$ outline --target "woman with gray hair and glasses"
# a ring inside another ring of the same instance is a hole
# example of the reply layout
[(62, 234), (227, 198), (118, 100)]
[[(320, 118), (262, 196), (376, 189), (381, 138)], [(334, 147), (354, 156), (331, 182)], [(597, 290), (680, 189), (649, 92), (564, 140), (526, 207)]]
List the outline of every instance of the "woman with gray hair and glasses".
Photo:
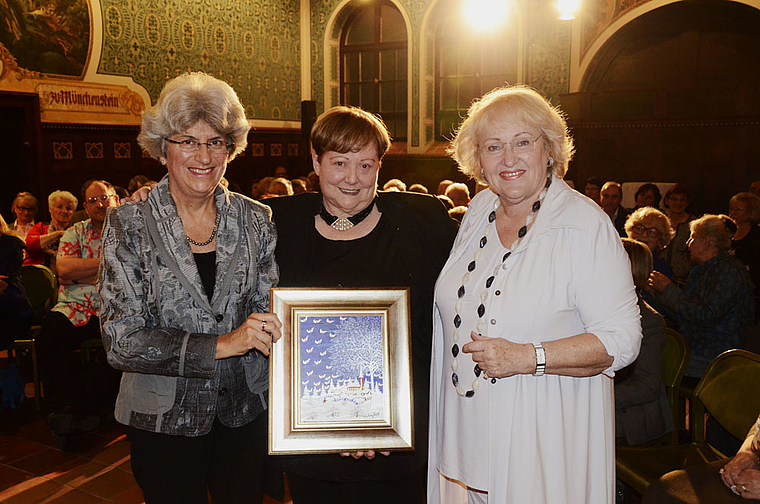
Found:
[(613, 373), (631, 363), (638, 355), (641, 333), (637, 300), (628, 259), (610, 219), (594, 202), (569, 187), (562, 179), (574, 149), (562, 114), (537, 92), (522, 85), (495, 89), (472, 105), (449, 150), (464, 173), (489, 187), (473, 197), (451, 252), (435, 287), (430, 424), (429, 503), (454, 502), (451, 493), (467, 492), (460, 498), (479, 503), (535, 504), (560, 502), (612, 504), (615, 497), (614, 445), (615, 439)]
[(280, 338), (280, 321), (269, 310), (269, 289), (278, 281), (278, 269), (274, 259), (276, 236), (268, 208), (219, 184), (230, 161), (245, 149), (250, 126), (235, 91), (226, 83), (204, 73), (186, 73), (168, 82), (155, 105), (144, 113), (138, 141), (141, 147), (167, 167), (168, 173), (150, 192), (145, 201), (110, 210), (104, 229), (102, 261), (99, 276), (100, 316), (103, 341), (110, 365), (124, 372), (114, 414), (126, 427), (132, 446), (132, 471), (148, 503), (206, 503), (208, 491), (215, 503), (261, 502), (267, 439), (268, 356), (273, 342)]

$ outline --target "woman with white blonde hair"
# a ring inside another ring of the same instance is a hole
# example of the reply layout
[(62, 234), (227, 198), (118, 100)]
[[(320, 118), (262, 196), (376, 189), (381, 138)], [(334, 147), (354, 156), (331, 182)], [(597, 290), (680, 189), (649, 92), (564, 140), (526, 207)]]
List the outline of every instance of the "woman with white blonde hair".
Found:
[(662, 212), (650, 206), (644, 206), (634, 211), (627, 219), (624, 228), (629, 238), (645, 243), (649, 248), (653, 256), (654, 270), (662, 273), (672, 280), (673, 278), (673, 271), (669, 264), (661, 257), (660, 253), (671, 241), (673, 233), (669, 218)]
[(51, 217), (50, 224), (39, 222), (29, 230), (26, 240), (26, 244), (28, 257), (24, 260), (24, 264), (43, 264), (55, 271), (55, 261), (59, 240), (69, 225), (79, 200), (70, 191), (55, 190), (48, 196), (48, 206)]
[[(641, 338), (639, 312), (628, 259), (609, 217), (593, 201), (573, 190), (562, 180), (574, 148), (561, 112), (535, 91), (522, 85), (495, 89), (473, 103), (449, 150), (463, 173), (488, 186), (471, 200), (449, 258), (436, 283), (434, 306), (434, 330), (431, 379), (428, 502), (554, 503), (559, 502), (611, 504), (615, 499), (613, 375), (636, 358)], [(451, 494), (467, 491), (456, 502)]]

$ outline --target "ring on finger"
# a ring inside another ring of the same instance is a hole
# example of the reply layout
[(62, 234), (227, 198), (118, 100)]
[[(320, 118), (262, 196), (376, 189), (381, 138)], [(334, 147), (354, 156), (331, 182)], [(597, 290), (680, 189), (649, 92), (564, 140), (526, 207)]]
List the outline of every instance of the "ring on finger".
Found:
[(741, 485), (741, 492), (746, 492), (747, 490), (746, 486), (745, 485)]
[(262, 331), (266, 331), (266, 324), (267, 324), (266, 320), (262, 320), (262, 325), (261, 329)]

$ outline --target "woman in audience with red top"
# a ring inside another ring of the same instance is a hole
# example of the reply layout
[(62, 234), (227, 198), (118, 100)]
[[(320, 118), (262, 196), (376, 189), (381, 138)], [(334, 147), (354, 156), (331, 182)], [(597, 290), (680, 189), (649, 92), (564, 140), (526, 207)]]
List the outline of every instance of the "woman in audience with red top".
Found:
[(28, 257), (24, 260), (24, 264), (42, 264), (55, 269), (55, 259), (60, 238), (68, 227), (78, 203), (77, 197), (67, 191), (56, 190), (48, 196), (48, 205), (51, 217), (50, 224), (39, 222), (29, 230), (26, 240), (26, 244)]

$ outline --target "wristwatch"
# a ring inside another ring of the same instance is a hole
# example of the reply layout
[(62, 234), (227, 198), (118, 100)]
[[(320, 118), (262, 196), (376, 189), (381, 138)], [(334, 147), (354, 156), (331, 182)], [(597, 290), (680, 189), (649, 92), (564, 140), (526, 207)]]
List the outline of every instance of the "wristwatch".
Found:
[(546, 355), (545, 350), (541, 342), (537, 343), (532, 343), (533, 347), (534, 346), (536, 358), (536, 367), (533, 375), (537, 377), (544, 375), (546, 366)]

